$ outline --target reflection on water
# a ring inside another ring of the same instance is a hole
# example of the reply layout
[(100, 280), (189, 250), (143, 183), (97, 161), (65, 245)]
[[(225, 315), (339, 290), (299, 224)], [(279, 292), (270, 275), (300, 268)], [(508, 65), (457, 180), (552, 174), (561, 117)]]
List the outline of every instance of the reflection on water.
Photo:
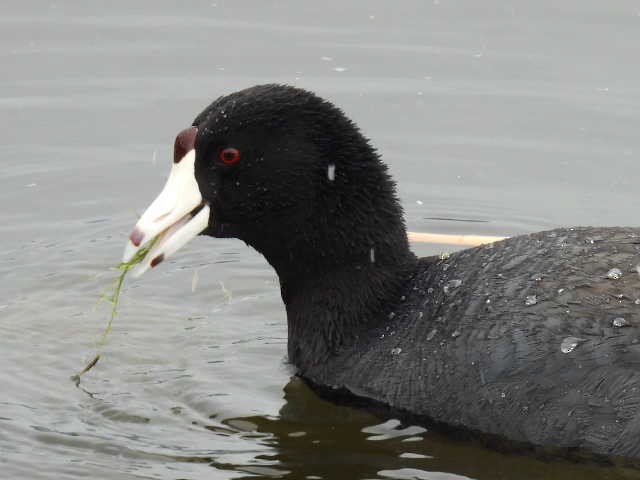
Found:
[(246, 457), (239, 461), (237, 454), (227, 462), (224, 455), (193, 459), (188, 461), (207, 462), (214, 468), (248, 473), (235, 478), (252, 478), (256, 474), (272, 478), (363, 478), (425, 479), (429, 480), (498, 479), (564, 479), (572, 475), (585, 480), (598, 479), (637, 478), (637, 472), (609, 467), (588, 466), (562, 461), (542, 461), (523, 455), (504, 455), (467, 442), (455, 442), (418, 426), (406, 425), (394, 419), (384, 421), (364, 411), (332, 404), (321, 399), (300, 380), (293, 378), (285, 388), (285, 402), (277, 416), (254, 416), (230, 418), (204, 427), (219, 435), (250, 439), (267, 448), (258, 452), (244, 452)]

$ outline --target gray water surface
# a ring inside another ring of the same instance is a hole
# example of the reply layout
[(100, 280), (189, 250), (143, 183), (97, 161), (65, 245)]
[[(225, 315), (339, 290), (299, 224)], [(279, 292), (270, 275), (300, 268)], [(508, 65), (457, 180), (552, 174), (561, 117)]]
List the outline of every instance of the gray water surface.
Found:
[[(286, 321), (275, 274), (265, 261), (240, 241), (199, 238), (161, 268), (125, 285), (121, 311), (98, 364), (76, 387), (68, 378), (91, 358), (108, 317), (108, 305), (93, 305), (117, 274), (113, 271), (137, 214), (158, 194), (170, 166), (173, 139), (208, 102), (220, 95), (258, 83), (284, 82), (313, 90), (341, 106), (376, 144), (397, 180), (410, 231), (512, 235), (564, 225), (638, 225), (640, 164), (640, 4), (636, 1), (549, 0), (541, 2), (460, 1), (352, 2), (244, 1), (184, 2), (31, 2), (7, 0), (0, 16), (0, 153), (2, 158), (0, 239), (0, 479), (129, 478), (182, 479), (278, 478), (461, 480), (484, 479), (637, 478), (633, 472), (505, 455), (364, 412), (323, 402), (296, 379), (286, 361)], [(414, 244), (421, 256), (454, 250), (454, 246)]]

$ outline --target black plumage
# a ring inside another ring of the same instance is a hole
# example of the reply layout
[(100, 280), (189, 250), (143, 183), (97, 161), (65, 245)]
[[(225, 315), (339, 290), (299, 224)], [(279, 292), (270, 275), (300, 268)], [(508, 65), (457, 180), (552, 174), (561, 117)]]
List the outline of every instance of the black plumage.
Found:
[[(337, 391), (419, 418), (428, 423), (502, 439), (513, 444), (640, 459), (640, 279), (636, 267), (640, 262), (640, 228), (572, 228), (527, 235), (455, 253), (446, 258), (416, 258), (410, 251), (395, 186), (379, 156), (355, 126), (339, 109), (309, 92), (288, 86), (267, 85), (250, 88), (216, 100), (196, 118), (196, 178), (203, 196), (213, 209), (206, 235), (238, 237), (263, 254), (279, 275), (289, 328), (288, 355), (302, 377), (323, 391)], [(232, 146), (243, 155), (236, 165), (218, 162), (218, 151)]]

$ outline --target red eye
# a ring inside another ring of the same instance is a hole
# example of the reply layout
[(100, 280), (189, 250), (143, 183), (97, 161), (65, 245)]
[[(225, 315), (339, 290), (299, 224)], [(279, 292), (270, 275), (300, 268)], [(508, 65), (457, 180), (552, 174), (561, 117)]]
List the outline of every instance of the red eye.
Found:
[(219, 156), (221, 161), (226, 164), (233, 164), (239, 161), (241, 156), (239, 150), (235, 148), (229, 147), (221, 150)]

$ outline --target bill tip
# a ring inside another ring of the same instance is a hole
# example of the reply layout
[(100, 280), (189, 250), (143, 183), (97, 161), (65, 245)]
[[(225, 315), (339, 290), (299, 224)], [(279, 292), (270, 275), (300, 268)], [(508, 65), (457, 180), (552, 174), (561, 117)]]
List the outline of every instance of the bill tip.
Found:
[(144, 233), (137, 227), (135, 227), (133, 231), (131, 233), (129, 237), (131, 241), (131, 242), (135, 247), (139, 247), (142, 242), (144, 238)]

